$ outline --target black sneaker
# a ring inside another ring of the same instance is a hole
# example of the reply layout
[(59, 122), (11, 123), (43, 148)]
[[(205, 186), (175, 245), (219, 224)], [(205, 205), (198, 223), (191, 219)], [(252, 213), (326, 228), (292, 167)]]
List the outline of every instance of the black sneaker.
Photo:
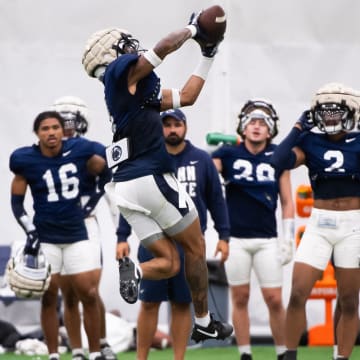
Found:
[(240, 360), (252, 360), (252, 355), (247, 353), (243, 353), (242, 355), (241, 353)]
[(133, 261), (129, 257), (125, 257), (118, 260), (119, 262), (120, 289), (120, 294), (125, 301), (131, 304), (135, 303), (138, 298), (138, 287), (140, 280), (140, 274)]
[(113, 351), (109, 345), (110, 344), (104, 344), (103, 346), (102, 344), (100, 351), (103, 356), (107, 360), (117, 360), (117, 356), (116, 355)]
[(106, 360), (106, 358), (102, 355), (100, 355), (94, 358), (96, 359), (93, 360)]
[(232, 334), (234, 328), (229, 324), (218, 321), (213, 319), (213, 314), (210, 314), (210, 322), (207, 327), (203, 327), (195, 323), (192, 332), (191, 339), (197, 343), (209, 339), (219, 339), (223, 340)]

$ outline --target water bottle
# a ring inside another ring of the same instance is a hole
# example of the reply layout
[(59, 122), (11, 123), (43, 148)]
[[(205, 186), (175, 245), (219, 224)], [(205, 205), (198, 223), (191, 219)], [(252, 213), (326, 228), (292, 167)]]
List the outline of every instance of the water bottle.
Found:
[(241, 139), (239, 135), (233, 135), (225, 134), (217, 132), (211, 132), (213, 133), (208, 133), (206, 136), (206, 140), (208, 145), (217, 145), (221, 143), (224, 144), (235, 145), (239, 145), (241, 141)]

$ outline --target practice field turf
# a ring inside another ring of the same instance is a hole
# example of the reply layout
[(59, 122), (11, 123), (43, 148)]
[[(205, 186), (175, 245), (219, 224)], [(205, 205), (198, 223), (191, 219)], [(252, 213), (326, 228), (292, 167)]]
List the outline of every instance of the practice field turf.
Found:
[[(239, 359), (237, 348), (233, 346), (228, 347), (210, 348), (189, 349), (186, 354), (185, 360), (234, 360)], [(298, 360), (332, 360), (332, 347), (300, 347), (298, 353)], [(269, 360), (276, 359), (274, 348), (271, 346), (253, 346), (253, 356), (254, 360)], [(47, 360), (47, 356), (35, 356), (17, 355), (10, 353), (0, 355), (0, 360)], [(155, 350), (150, 352), (149, 360), (172, 360), (172, 352), (170, 348), (165, 350)], [(118, 360), (131, 360), (135, 359), (135, 353), (133, 352), (118, 353)], [(360, 358), (360, 346), (356, 346), (352, 354), (351, 359), (355, 360)], [(71, 360), (71, 354), (61, 355), (61, 360)]]

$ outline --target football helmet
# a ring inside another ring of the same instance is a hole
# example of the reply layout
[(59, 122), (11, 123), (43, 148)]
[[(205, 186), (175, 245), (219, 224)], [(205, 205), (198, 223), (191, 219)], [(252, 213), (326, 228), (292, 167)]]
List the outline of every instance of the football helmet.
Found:
[(84, 101), (78, 97), (72, 96), (65, 96), (57, 99), (53, 104), (53, 109), (61, 114), (64, 119), (64, 126), (65, 130), (73, 130), (78, 135), (83, 135), (87, 132), (89, 123), (88, 118), (88, 108)]
[(342, 131), (348, 132), (352, 130), (359, 119), (360, 94), (358, 91), (339, 83), (329, 83), (320, 88), (313, 97), (311, 105), (311, 110), (315, 125), (317, 126), (320, 131), (329, 134), (336, 134)]
[[(127, 53), (137, 53), (139, 50), (139, 41), (133, 37), (127, 30), (118, 28), (109, 28), (100, 30), (91, 35), (86, 44), (82, 60), (85, 69), (89, 76), (101, 78), (105, 69), (105, 67), (121, 55)], [(102, 71), (96, 71), (100, 68), (103, 68)]]
[(238, 114), (239, 122), (237, 128), (237, 133), (243, 137), (243, 132), (248, 123), (253, 119), (258, 118), (264, 119), (268, 127), (271, 138), (274, 138), (278, 133), (278, 127), (277, 123), (279, 119), (277, 114), (273, 106), (269, 101), (262, 99), (253, 99), (246, 102), (242, 108), (239, 115)]
[(40, 298), (50, 285), (51, 273), (51, 268), (41, 248), (36, 256), (25, 254), (24, 247), (21, 247), (14, 256), (9, 259), (6, 270), (6, 279), (10, 287), (18, 297), (25, 298)]

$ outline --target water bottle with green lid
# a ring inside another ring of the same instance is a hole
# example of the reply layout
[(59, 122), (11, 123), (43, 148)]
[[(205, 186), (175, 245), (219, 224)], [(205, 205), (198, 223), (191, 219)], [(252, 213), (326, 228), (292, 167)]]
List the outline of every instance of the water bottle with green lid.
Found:
[(241, 139), (239, 135), (225, 134), (217, 132), (211, 132), (206, 135), (206, 141), (208, 145), (217, 145), (221, 143), (224, 144), (236, 145), (240, 144), (241, 140)]

